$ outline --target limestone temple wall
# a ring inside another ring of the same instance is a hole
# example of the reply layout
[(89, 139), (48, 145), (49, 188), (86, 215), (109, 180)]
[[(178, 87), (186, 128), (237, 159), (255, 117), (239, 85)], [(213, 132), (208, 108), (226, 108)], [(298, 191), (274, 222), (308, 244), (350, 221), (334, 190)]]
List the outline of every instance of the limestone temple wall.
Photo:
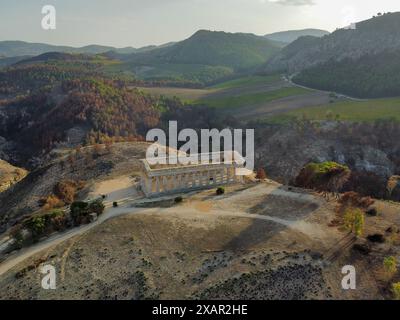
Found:
[(178, 163), (177, 159), (169, 158), (169, 162), (174, 164), (158, 164), (154, 165), (153, 159), (142, 159), (141, 188), (146, 197), (153, 197), (196, 190), (205, 189), (218, 186), (242, 182), (243, 176), (237, 175), (238, 169), (243, 168), (244, 164), (240, 157), (233, 153), (220, 152), (220, 153), (199, 154), (192, 156), (200, 160), (194, 164), (190, 163), (183, 165)]

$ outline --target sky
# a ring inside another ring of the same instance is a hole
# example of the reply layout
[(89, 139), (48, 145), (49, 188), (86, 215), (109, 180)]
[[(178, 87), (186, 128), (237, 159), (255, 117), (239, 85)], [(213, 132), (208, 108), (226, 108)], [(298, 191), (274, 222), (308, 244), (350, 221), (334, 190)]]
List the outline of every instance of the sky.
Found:
[[(351, 23), (367, 19), (380, 12), (391, 12), (400, 11), (400, 0), (307, 0), (26, 0), (22, 1), (10, 0), (0, 0), (0, 40), (19, 40), (62, 45), (81, 46), (92, 44), (108, 45), (118, 47), (156, 45), (187, 38), (200, 29), (214, 30), (230, 32), (243, 32), (261, 35), (279, 31), (309, 28), (315, 28), (333, 31), (337, 28), (346, 26)], [(44, 30), (41, 25), (43, 16), (41, 8), (46, 5), (53, 5), (56, 10), (56, 30)]]

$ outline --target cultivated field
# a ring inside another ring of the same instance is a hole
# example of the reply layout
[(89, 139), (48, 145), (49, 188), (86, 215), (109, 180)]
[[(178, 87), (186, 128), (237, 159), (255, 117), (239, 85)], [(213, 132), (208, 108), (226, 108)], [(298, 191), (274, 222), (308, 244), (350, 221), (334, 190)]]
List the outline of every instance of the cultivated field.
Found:
[(340, 101), (329, 104), (323, 104), (316, 106), (310, 106), (293, 110), (287, 113), (288, 116), (301, 117), (305, 115), (308, 118), (312, 120), (326, 120), (329, 115), (334, 117), (338, 116), (339, 119), (349, 121), (374, 121), (378, 119), (394, 119), (400, 122), (400, 98), (389, 98), (385, 99), (374, 99), (363, 101)]

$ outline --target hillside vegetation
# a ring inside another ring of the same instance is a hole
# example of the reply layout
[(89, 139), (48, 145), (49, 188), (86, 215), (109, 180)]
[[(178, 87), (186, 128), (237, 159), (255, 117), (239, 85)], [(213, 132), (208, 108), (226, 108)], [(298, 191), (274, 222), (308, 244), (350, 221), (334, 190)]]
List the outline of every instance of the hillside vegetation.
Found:
[(29, 56), (35, 56), (50, 52), (78, 53), (83, 54), (98, 54), (107, 52), (112, 51), (118, 54), (129, 54), (131, 53), (145, 51), (154, 49), (157, 46), (150, 46), (137, 49), (131, 47), (121, 48), (117, 48), (109, 46), (95, 45), (90, 45), (78, 48), (74, 47), (66, 46), (59, 46), (40, 43), (32, 43), (21, 41), (0, 41), (0, 56), (10, 57)]
[(376, 54), (367, 54), (357, 59), (347, 58), (340, 61), (330, 60), (324, 63), (309, 68), (303, 71), (293, 79), (296, 83), (323, 90), (328, 90), (343, 93), (354, 97), (373, 98), (400, 96), (400, 50), (392, 52), (388, 51)]
[(149, 52), (134, 54), (124, 59), (125, 63), (123, 67), (130, 69), (136, 74), (145, 79), (164, 78), (170, 80), (177, 80), (200, 84), (208, 83), (231, 75), (235, 72), (241, 72), (258, 67), (265, 63), (271, 56), (280, 50), (280, 46), (272, 41), (251, 34), (216, 32), (202, 30), (197, 32), (190, 38), (170, 46), (153, 50)]
[(285, 72), (289, 74), (300, 73), (293, 79), (298, 83), (321, 89), (340, 92), (360, 97), (383, 97), (399, 95), (400, 81), (398, 63), (400, 51), (400, 36), (398, 32), (400, 25), (400, 13), (388, 13), (357, 23), (355, 29), (340, 29), (322, 38), (310, 37), (302, 37), (286, 47), (268, 62), (264, 70), (268, 72)]

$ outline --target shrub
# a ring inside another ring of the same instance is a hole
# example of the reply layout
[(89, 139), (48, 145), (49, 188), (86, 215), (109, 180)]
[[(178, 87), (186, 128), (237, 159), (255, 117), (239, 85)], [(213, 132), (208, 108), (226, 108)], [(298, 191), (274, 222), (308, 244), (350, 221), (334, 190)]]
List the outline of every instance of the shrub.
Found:
[(118, 207), (118, 202), (114, 201), (116, 202), (113, 202), (113, 206), (114, 208)]
[(70, 211), (71, 217), (73, 220), (75, 224), (80, 224), (86, 221), (90, 212), (89, 208), (89, 204), (86, 202), (78, 201), (71, 203)]
[(84, 183), (83, 181), (75, 182), (77, 181), (67, 180), (63, 180), (59, 182), (58, 182), (54, 188), (54, 192), (56, 196), (67, 204), (71, 204), (74, 201), (77, 191), (83, 188), (84, 187)]
[(392, 286), (392, 290), (394, 297), (394, 299), (399, 300), (400, 300), (400, 282), (396, 283), (395, 282)]
[(175, 203), (179, 203), (183, 202), (183, 200), (182, 196), (179, 196), (175, 198), (174, 201)]
[(41, 216), (36, 216), (31, 218), (25, 222), (25, 227), (27, 227), (30, 232), (31, 232), (34, 239), (38, 239), (39, 238), (43, 235), (46, 228), (46, 221), (45, 217)]
[(351, 173), (350, 169), (346, 166), (333, 162), (325, 162), (321, 163), (311, 163), (307, 165), (302, 169), (298, 175), (295, 180), (295, 185), (299, 187), (318, 190), (318, 191), (333, 192), (339, 192), (342, 188), (349, 178)]
[(66, 229), (67, 225), (67, 219), (64, 211), (57, 209), (45, 215), (46, 221), (47, 224), (51, 226), (52, 230), (57, 231), (61, 231)]
[(391, 256), (389, 257), (384, 258), (383, 264), (385, 271), (389, 274), (394, 274), (397, 270), (397, 262), (395, 257)]
[[(55, 231), (61, 231), (66, 229), (68, 219), (67, 219), (64, 211), (57, 209), (58, 210), (53, 210), (49, 212), (42, 213), (31, 217), (27, 219), (23, 222), (23, 228), (25, 228), (31, 233), (33, 241), (37, 241), (41, 237), (49, 234)], [(16, 239), (19, 237), (15, 236), (13, 237)], [(19, 233), (22, 231), (20, 229)]]
[(105, 207), (101, 199), (97, 199), (99, 200), (92, 201), (89, 205), (89, 209), (90, 213), (95, 213), (99, 216), (100, 215), (104, 212)]
[(55, 195), (51, 195), (45, 198), (41, 198), (38, 202), (39, 206), (44, 208), (45, 210), (49, 210), (55, 208), (60, 208), (64, 206), (66, 204), (56, 196)]
[(343, 207), (354, 207), (364, 209), (366, 209), (375, 203), (375, 201), (369, 197), (363, 197), (359, 194), (355, 192), (351, 191), (343, 194), (339, 202)]
[(76, 184), (75, 182), (68, 180), (58, 182), (54, 188), (54, 192), (57, 197), (62, 200), (67, 204), (71, 204), (74, 201), (76, 192), (77, 191)]
[(363, 235), (362, 234), (364, 227), (365, 221), (364, 212), (357, 208), (348, 208), (345, 212), (343, 220), (345, 228), (349, 231), (354, 233), (357, 236)]
[(70, 209), (71, 217), (73, 220), (75, 224), (79, 225), (85, 223), (89, 223), (90, 221), (90, 214), (92, 213), (96, 213), (97, 215), (101, 215), (104, 211), (105, 207), (101, 199), (99, 199), (91, 202), (90, 203), (81, 201), (77, 201), (72, 203)]
[(265, 180), (267, 177), (264, 169), (263, 168), (260, 168), (257, 170), (256, 179), (262, 180)]
[(216, 194), (218, 195), (222, 195), (225, 194), (225, 188), (221, 187), (220, 187), (216, 190)]

